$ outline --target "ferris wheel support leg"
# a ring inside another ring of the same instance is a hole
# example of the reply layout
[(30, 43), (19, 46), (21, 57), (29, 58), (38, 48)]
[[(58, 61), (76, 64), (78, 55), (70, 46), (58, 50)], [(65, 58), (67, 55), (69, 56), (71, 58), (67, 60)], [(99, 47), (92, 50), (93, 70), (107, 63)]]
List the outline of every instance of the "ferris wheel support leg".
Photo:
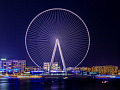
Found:
[(55, 54), (57, 48), (57, 44), (59, 49), (59, 50), (62, 62), (63, 66), (63, 71), (65, 71), (66, 76), (67, 74), (66, 67), (65, 63), (62, 52), (59, 41), (57, 38), (56, 40), (53, 52), (51, 60), (48, 71), (49, 75), (50, 73), (52, 64), (54, 60)]
[(55, 44), (52, 56), (51, 61), (49, 67), (48, 72), (50, 75), (51, 67), (51, 66), (53, 62), (56, 50), (57, 46), (57, 42), (56, 40)]
[(64, 70), (66, 75), (67, 74), (65, 62), (63, 56), (61, 48), (59, 41), (58, 39), (58, 46), (60, 53), (61, 58), (63, 66), (63, 72)]

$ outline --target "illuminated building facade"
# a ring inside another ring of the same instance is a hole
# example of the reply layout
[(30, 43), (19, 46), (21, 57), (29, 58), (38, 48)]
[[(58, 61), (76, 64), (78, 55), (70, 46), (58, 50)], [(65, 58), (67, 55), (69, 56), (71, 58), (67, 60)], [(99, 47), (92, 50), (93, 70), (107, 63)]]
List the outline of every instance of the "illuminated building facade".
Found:
[(25, 71), (26, 65), (26, 60), (19, 60), (19, 68), (21, 71), (19, 72), (23, 73)]
[[(59, 69), (60, 71), (60, 67), (58, 67), (58, 62), (53, 62), (51, 67), (51, 71), (57, 71)], [(43, 65), (43, 69), (47, 71), (49, 71), (50, 62), (44, 62)]]
[(108, 65), (106, 66), (94, 66), (91, 68), (92, 72), (97, 72), (101, 75), (113, 75), (117, 74), (118, 70), (118, 66)]
[(0, 63), (0, 68), (6, 75), (6, 73), (10, 73), (14, 74), (15, 73), (19, 73), (20, 74), (24, 72), (26, 67), (26, 60), (1, 60)]
[(33, 68), (31, 67), (26, 67), (25, 70), (25, 72), (29, 72), (33, 70)]
[(41, 71), (41, 67), (31, 66), (32, 67), (27, 67), (25, 68), (25, 72), (36, 71)]
[(26, 65), (26, 60), (12, 60), (12, 68), (15, 69), (19, 69), (19, 72), (22, 73), (25, 71)]
[(12, 69), (12, 60), (4, 60), (6, 61), (2, 61), (2, 69)]
[(61, 71), (61, 69), (59, 65), (57, 70), (60, 71)]
[(79, 67), (79, 71), (91, 72), (91, 68), (87, 67)]
[(41, 68), (39, 67), (34, 66), (33, 69), (33, 71), (41, 71)]
[(57, 71), (58, 69), (58, 62), (53, 62), (51, 67), (51, 71)]
[(67, 67), (66, 70), (68, 71), (75, 70), (75, 67)]
[(49, 68), (50, 62), (44, 62), (43, 65), (43, 70), (49, 71)]
[(120, 68), (118, 71), (118, 75), (120, 75)]
[(74, 71), (80, 71), (91, 72), (91, 68), (87, 67), (69, 67), (68, 66), (67, 71), (73, 70)]

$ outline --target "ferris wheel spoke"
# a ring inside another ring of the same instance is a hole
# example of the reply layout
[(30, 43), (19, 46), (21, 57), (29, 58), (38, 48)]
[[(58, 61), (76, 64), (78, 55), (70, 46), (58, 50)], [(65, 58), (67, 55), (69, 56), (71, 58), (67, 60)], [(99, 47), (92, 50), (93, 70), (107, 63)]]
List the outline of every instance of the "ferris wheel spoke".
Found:
[[(80, 65), (85, 58), (88, 52), (89, 47), (90, 43), (90, 38), (88, 30), (86, 25), (84, 22), (78, 15), (71, 11), (65, 9), (57, 8), (53, 8), (55, 9), (50, 9), (43, 12), (39, 14), (32, 20), (27, 29), (25, 39), (26, 40), (25, 43), (27, 52), (33, 62), (39, 66), (43, 67), (43, 62), (50, 62), (50, 61), (54, 47), (55, 40), (58, 39), (59, 39), (61, 50), (63, 54), (64, 59), (66, 64), (66, 66), (78, 66), (79, 63)], [(62, 61), (58, 61), (61, 67), (62, 67)], [(59, 56), (57, 51), (56, 55), (57, 55), (56, 57), (58, 60)]]

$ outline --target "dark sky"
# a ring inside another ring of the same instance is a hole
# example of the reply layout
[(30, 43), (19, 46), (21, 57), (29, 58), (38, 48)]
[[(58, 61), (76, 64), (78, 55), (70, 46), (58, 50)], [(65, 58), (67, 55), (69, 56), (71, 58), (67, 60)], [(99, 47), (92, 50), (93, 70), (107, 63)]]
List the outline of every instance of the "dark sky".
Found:
[(119, 15), (120, 9), (119, 2), (116, 1), (118, 0), (111, 0), (113, 1), (107, 0), (0, 0), (0, 58), (15, 59), (26, 59), (27, 61), (27, 65), (33, 65), (28, 56), (25, 47), (24, 41), (26, 31), (29, 24), (34, 17), (41, 12), (47, 9), (54, 8), (64, 8), (72, 11), (79, 15), (84, 21), (86, 24), (89, 30), (91, 39), (91, 44), (89, 52), (86, 58), (82, 64), (79, 66), (90, 66), (90, 67), (94, 65), (116, 65), (120, 66), (120, 17), (120, 13)]

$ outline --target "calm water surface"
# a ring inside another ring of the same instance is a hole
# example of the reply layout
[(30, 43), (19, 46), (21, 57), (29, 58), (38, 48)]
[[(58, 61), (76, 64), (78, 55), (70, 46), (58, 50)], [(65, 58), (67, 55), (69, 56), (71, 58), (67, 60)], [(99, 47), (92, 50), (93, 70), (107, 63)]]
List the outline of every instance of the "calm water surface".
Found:
[(108, 80), (109, 82), (105, 84), (102, 84), (102, 79), (98, 80), (94, 79), (82, 79), (78, 78), (64, 79), (16, 79), (18, 78), (14, 79), (9, 79), (5, 78), (7, 79), (0, 78), (0, 90), (120, 90), (120, 79), (112, 79)]

